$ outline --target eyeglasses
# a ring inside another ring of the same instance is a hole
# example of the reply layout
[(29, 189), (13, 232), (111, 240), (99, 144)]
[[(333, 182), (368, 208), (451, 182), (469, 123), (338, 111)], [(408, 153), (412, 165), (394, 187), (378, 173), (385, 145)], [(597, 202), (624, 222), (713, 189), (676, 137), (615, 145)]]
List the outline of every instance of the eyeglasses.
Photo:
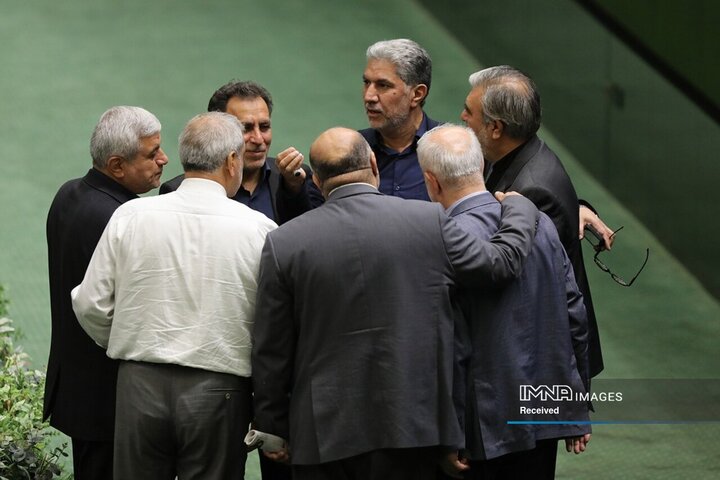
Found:
[[(596, 265), (603, 271), (609, 274), (614, 281), (620, 285), (627, 287), (630, 287), (643, 270), (647, 263), (649, 258), (649, 248), (646, 249), (646, 256), (640, 268), (630, 281), (626, 281), (614, 273), (598, 258), (601, 253), (606, 250), (604, 241), (600, 235), (593, 231), (593, 235), (585, 235), (585, 237), (593, 246), (596, 252), (593, 258)], [(615, 236), (625, 226), (621, 226), (611, 234), (611, 238)], [(590, 237), (594, 237), (599, 243), (594, 243)]]

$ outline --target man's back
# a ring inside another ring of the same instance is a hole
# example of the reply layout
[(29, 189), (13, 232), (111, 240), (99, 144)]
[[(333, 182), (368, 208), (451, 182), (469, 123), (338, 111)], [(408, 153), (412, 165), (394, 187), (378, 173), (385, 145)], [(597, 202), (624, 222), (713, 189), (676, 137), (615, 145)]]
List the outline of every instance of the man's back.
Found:
[[(278, 308), (295, 303), (294, 325), (275, 325), (268, 311), (259, 310), (255, 336), (272, 338), (277, 345), (285, 344), (278, 336), (297, 337), (290, 416), (291, 445), (294, 463), (321, 463), (380, 448), (395, 448), (457, 444), (462, 437), (451, 407), (451, 361), (438, 366), (438, 358), (449, 358), (453, 331), (447, 285), (453, 284), (451, 267), (444, 251), (441, 210), (435, 205), (386, 197), (366, 185), (343, 186), (342, 198), (335, 198), (269, 236), (264, 254), (274, 254), (278, 271), (272, 273), (285, 289), (266, 288), (262, 273), (260, 289)], [(260, 372), (256, 367), (254, 380), (264, 382)]]
[[(466, 428), (470, 458), (480, 460), (534, 448), (537, 440), (579, 435), (586, 432), (577, 426), (561, 426), (507, 425), (506, 421), (520, 418), (531, 420), (587, 420), (587, 410), (581, 405), (564, 406), (562, 414), (558, 418), (547, 416), (528, 418), (519, 414), (521, 404), (518, 395), (520, 385), (568, 385), (575, 391), (584, 392), (587, 380), (587, 320), (581, 296), (575, 284), (572, 269), (552, 223), (546, 215), (541, 215), (533, 247), (520, 277), (505, 288), (461, 291), (460, 303), (467, 321), (472, 353), (466, 376), (468, 410)], [(451, 215), (462, 229), (486, 240), (495, 232), (500, 218), (500, 206), (489, 193), (467, 198), (453, 208)]]
[[(124, 205), (116, 211), (99, 243), (91, 265), (115, 265), (115, 272), (105, 272), (100, 269), (88, 269), (88, 275), (97, 275), (98, 285), (86, 276), (83, 282), (86, 291), (80, 300), (92, 301), (94, 290), (104, 295), (106, 289), (113, 288), (115, 301), (107, 353), (111, 358), (159, 363), (169, 363), (244, 376), (250, 376), (249, 357), (252, 314), (254, 306), (259, 255), (265, 236), (276, 225), (263, 215), (227, 198), (224, 188), (219, 183), (203, 179), (186, 179), (177, 191), (167, 195), (139, 199)], [(97, 319), (106, 314), (100, 305), (91, 315)], [(108, 278), (115, 278), (115, 285), (103, 286)]]

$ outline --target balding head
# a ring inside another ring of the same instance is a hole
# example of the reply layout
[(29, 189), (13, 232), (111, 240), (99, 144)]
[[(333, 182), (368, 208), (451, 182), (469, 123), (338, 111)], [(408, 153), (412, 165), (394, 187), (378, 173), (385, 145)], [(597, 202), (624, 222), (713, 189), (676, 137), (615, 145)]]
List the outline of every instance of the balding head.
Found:
[(336, 127), (325, 131), (312, 143), (310, 150), (310, 162), (317, 184), (325, 196), (331, 190), (341, 185), (358, 182), (363, 182), (376, 185), (375, 181), (377, 170), (373, 153), (365, 139), (356, 130), (340, 127)]
[(483, 178), (484, 159), (479, 142), (473, 131), (469, 128), (450, 124), (445, 124), (428, 131), (418, 142), (417, 150), (419, 163), (424, 174), (429, 193), (432, 199), (445, 204), (445, 200), (452, 202), (469, 193), (485, 190)]

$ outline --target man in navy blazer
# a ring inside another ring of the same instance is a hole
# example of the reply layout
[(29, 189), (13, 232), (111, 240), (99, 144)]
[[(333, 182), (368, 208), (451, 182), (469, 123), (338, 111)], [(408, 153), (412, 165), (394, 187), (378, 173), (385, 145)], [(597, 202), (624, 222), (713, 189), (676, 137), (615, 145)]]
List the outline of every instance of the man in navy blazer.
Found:
[[(521, 386), (561, 385), (570, 387), (573, 392), (586, 393), (589, 380), (587, 353), (587, 319), (581, 295), (576, 285), (572, 267), (553, 224), (547, 215), (541, 213), (533, 246), (519, 278), (504, 287), (460, 290), (458, 300), (467, 323), (467, 331), (458, 333), (457, 402), (465, 405), (466, 457), (470, 460), (465, 479), (486, 479), (554, 478), (557, 440), (565, 437), (567, 448), (580, 453), (589, 439), (590, 426), (580, 424), (508, 425), (507, 421), (589, 421), (587, 402), (568, 402), (558, 405), (559, 411), (546, 414), (525, 414), (523, 408), (551, 407), (535, 397), (532, 402), (522, 401)], [(496, 231), (500, 217), (500, 205), (484, 186), (482, 149), (472, 129), (446, 124), (429, 132), (419, 141), (418, 152), (431, 199), (440, 203), (463, 230), (481, 239), (488, 239)], [(468, 466), (456, 461), (450, 472), (457, 474)]]
[[(208, 111), (216, 111), (228, 113), (237, 117), (244, 126), (246, 149), (244, 156), (243, 182), (234, 199), (265, 215), (276, 223), (281, 224), (323, 203), (322, 195), (312, 182), (310, 169), (303, 164), (304, 156), (292, 146), (279, 153), (277, 158), (267, 157), (272, 140), (271, 118), (273, 107), (273, 101), (269, 91), (259, 84), (249, 81), (232, 81), (215, 90), (208, 104)], [(160, 194), (176, 190), (185, 176), (180, 175), (160, 185)]]
[[(594, 377), (601, 372), (604, 366), (596, 317), (582, 254), (579, 232), (580, 205), (572, 182), (559, 159), (536, 134), (541, 122), (540, 96), (532, 80), (517, 69), (507, 66), (489, 67), (470, 76), (471, 90), (467, 97), (461, 118), (476, 134), (482, 147), (486, 163), (486, 188), (491, 191), (517, 191), (533, 201), (538, 208), (550, 217), (557, 229), (561, 241), (572, 263), (576, 280), (583, 296), (588, 318), (588, 351), (590, 375)], [(590, 214), (594, 221), (593, 225), (603, 233), (608, 245), (611, 243), (607, 228), (594, 214)]]
[[(261, 258), (252, 359), (256, 429), (288, 439), (295, 480), (388, 479), (418, 480), (434, 478), (437, 461), (444, 448), (456, 449), (464, 444), (464, 435), (453, 406), (452, 389), (454, 314), (449, 292), (455, 284), (490, 285), (518, 275), (522, 259), (531, 246), (537, 215), (535, 207), (523, 197), (513, 196), (504, 201), (501, 228), (492, 242), (478, 241), (458, 229), (439, 207), (429, 202), (397, 199), (378, 192), (378, 166), (368, 145), (357, 131), (335, 127), (320, 135), (309, 150), (315, 181), (327, 200), (325, 204), (279, 227), (268, 235)], [(278, 460), (288, 460), (287, 451), (271, 455)]]
[(116, 381), (118, 364), (106, 356), (105, 352), (81, 328), (72, 309), (70, 291), (81, 282), (98, 241), (113, 212), (122, 204), (158, 186), (163, 167), (168, 160), (160, 145), (161, 124), (154, 115), (140, 107), (113, 107), (104, 113), (95, 127), (90, 144), (93, 166), (84, 177), (68, 181), (57, 192), (47, 216), (47, 234), (52, 333), (45, 391), (43, 417), (50, 417), (50, 424), (72, 438), (74, 475), (76, 479), (112, 479)]

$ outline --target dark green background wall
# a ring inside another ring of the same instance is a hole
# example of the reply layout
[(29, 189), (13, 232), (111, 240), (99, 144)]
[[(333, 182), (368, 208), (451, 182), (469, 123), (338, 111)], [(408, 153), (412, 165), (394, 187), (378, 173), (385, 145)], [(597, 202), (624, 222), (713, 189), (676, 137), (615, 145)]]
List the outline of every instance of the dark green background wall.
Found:
[[(717, 124), (572, 0), (534, 0), (503, 2), (452, 0), (441, 2), (421, 1), (484, 65), (511, 64), (531, 74), (539, 86), (543, 104), (544, 124), (555, 133), (589, 171), (652, 230), (658, 238), (692, 270), (713, 295), (720, 298), (720, 250), (716, 247), (720, 236), (720, 205), (714, 193), (720, 174), (720, 129)], [(705, 19), (707, 2), (674, 2), (672, 7), (666, 2), (609, 2), (619, 15), (632, 15), (629, 23), (661, 49), (693, 78), (709, 72), (717, 74), (720, 43), (716, 26), (717, 15)], [(663, 29), (676, 20), (689, 23), (688, 28)], [(709, 90), (717, 92), (719, 83), (710, 83)], [(680, 5), (684, 6), (683, 15), (675, 15)], [(677, 57), (680, 53), (686, 56), (681, 62)]]
[(608, 14), (661, 60), (705, 94), (717, 109), (720, 105), (720, 29), (718, 25), (720, 18), (720, 3), (716, 0), (698, 0), (688, 1), (666, 0), (577, 0), (583, 3), (594, 4)]

